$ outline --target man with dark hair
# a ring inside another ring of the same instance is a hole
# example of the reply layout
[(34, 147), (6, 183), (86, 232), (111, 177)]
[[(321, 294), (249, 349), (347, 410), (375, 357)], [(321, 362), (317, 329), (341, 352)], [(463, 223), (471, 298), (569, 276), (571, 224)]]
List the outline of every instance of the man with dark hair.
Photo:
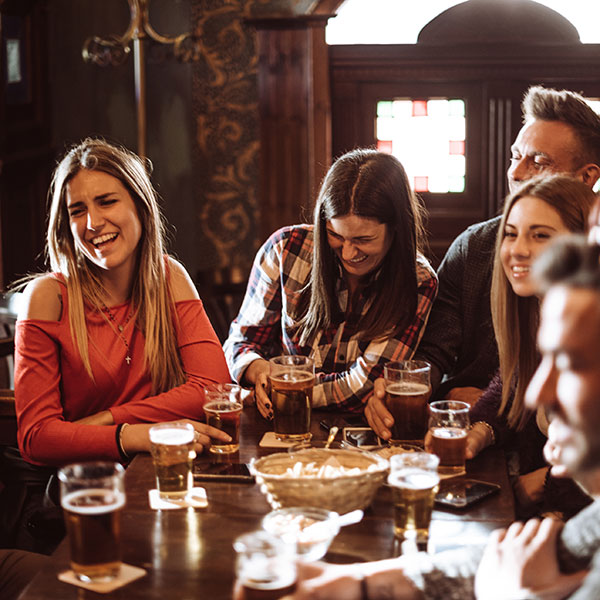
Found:
[[(431, 363), (434, 398), (450, 398), (474, 403), (498, 369), (498, 357), (490, 310), (490, 290), (494, 252), (500, 216), (470, 227), (453, 242), (438, 270), (439, 288), (424, 335), (414, 357)], [(523, 181), (542, 173), (567, 173), (593, 187), (600, 176), (600, 118), (579, 94), (534, 86), (527, 91), (522, 104), (524, 124), (511, 148), (511, 160), (507, 175), (511, 192)], [(382, 402), (385, 392), (382, 380), (378, 382), (364, 413), (370, 424), (382, 438), (389, 439), (392, 418)]]

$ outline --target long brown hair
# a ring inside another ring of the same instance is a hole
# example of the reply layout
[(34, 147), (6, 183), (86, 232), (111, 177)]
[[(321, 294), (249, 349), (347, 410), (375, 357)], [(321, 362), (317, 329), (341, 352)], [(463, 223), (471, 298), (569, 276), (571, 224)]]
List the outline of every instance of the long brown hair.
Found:
[(84, 309), (86, 301), (101, 312), (103, 289), (98, 269), (77, 248), (71, 232), (66, 202), (67, 185), (76, 174), (84, 169), (101, 171), (118, 179), (129, 192), (134, 202), (142, 227), (132, 291), (132, 304), (136, 312), (136, 324), (145, 336), (145, 360), (151, 376), (154, 394), (165, 391), (184, 382), (185, 378), (179, 358), (173, 323), (173, 301), (166, 275), (165, 260), (165, 230), (164, 221), (159, 208), (157, 194), (152, 185), (148, 172), (151, 166), (149, 162), (144, 163), (138, 156), (126, 149), (99, 139), (88, 138), (70, 149), (55, 169), (49, 192), (50, 209), (47, 236), (47, 253), (52, 271), (61, 273), (65, 278), (69, 303), (69, 322), (72, 335), (86, 369), (93, 380), (93, 375), (89, 359), (88, 341)]
[(387, 225), (391, 245), (379, 268), (381, 273), (374, 279), (373, 300), (361, 317), (357, 327), (361, 339), (375, 339), (404, 328), (416, 310), (417, 302), (417, 254), (422, 246), (424, 208), (411, 189), (404, 169), (400, 162), (392, 155), (369, 149), (357, 149), (343, 155), (334, 162), (323, 181), (314, 210), (314, 248), (310, 281), (302, 293), (297, 316), (300, 320), (301, 343), (307, 343), (320, 331), (329, 327), (337, 304), (336, 287), (341, 267), (327, 240), (326, 224), (330, 219), (351, 215), (373, 219)]
[[(536, 345), (536, 335), (539, 318), (539, 302), (537, 297), (521, 297), (515, 294), (506, 276), (501, 262), (500, 251), (505, 234), (506, 221), (514, 205), (523, 197), (535, 197), (545, 202), (557, 211), (566, 227), (572, 232), (581, 232), (585, 229), (588, 214), (596, 196), (590, 187), (578, 180), (564, 175), (550, 175), (528, 180), (506, 199), (496, 242), (491, 292), (491, 310), (499, 357), (501, 378), (503, 383), (501, 404), (499, 413), (505, 413), (510, 404), (506, 417), (510, 427), (521, 429), (524, 425), (524, 396), (526, 388), (536, 369), (539, 361)], [(514, 396), (511, 403), (511, 396), (514, 389)]]

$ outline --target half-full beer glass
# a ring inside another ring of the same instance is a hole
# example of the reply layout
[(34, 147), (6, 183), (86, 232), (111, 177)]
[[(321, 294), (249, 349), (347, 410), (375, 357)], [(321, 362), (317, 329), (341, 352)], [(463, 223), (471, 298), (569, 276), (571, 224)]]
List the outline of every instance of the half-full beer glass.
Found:
[(237, 592), (235, 596), (237, 600), (276, 600), (294, 592), (296, 587), (295, 545), (285, 542), (281, 537), (273, 535), (265, 531), (256, 531), (238, 537), (234, 542), (234, 548), (237, 552), (236, 571), (237, 580), (236, 584)]
[(119, 575), (121, 563), (120, 522), (121, 511), (125, 504), (124, 477), (124, 468), (119, 463), (105, 462), (90, 462), (64, 466), (58, 473), (60, 483), (61, 499), (70, 546), (71, 566), (77, 579), (89, 583), (98, 583), (111, 581)]
[(390, 474), (388, 478), (388, 483), (393, 489), (394, 515), (394, 532), (397, 537), (403, 540), (413, 539), (420, 549), (426, 549), (429, 535), (429, 529), (433, 507), (434, 499), (439, 487), (439, 476), (437, 470), (439, 460), (437, 456), (424, 452), (415, 452), (393, 455), (390, 459)]
[(470, 407), (466, 402), (444, 400), (434, 402), (429, 405), (430, 416), (429, 421), (429, 437), (427, 445), (427, 450), (437, 455), (440, 460), (439, 473), (446, 475), (459, 475), (465, 473), (466, 444), (469, 425), (469, 413)]
[(233, 384), (213, 384), (205, 388), (206, 403), (204, 409), (207, 424), (225, 432), (232, 438), (231, 442), (225, 442), (218, 440), (212, 440), (209, 452), (220, 454), (233, 453), (239, 451), (239, 439), (241, 418), (243, 407), (241, 396), (241, 386)]
[(413, 360), (388, 363), (384, 367), (384, 376), (386, 391), (385, 405), (394, 418), (394, 424), (391, 431), (390, 444), (398, 444), (404, 442), (423, 442), (427, 427), (427, 404), (431, 394), (430, 375), (430, 364), (424, 361)]
[(193, 487), (192, 462), (195, 457), (194, 448), (195, 429), (190, 423), (175, 423), (164, 423), (151, 427), (149, 433), (151, 445), (151, 453), (155, 471), (158, 491), (161, 497), (168, 500), (183, 500)]
[(269, 362), (270, 366), (269, 376), (271, 399), (274, 417), (274, 431), (277, 439), (285, 441), (299, 441), (311, 438), (310, 428), (312, 397), (315, 375), (314, 364), (311, 358), (305, 356), (291, 355), (273, 357)]

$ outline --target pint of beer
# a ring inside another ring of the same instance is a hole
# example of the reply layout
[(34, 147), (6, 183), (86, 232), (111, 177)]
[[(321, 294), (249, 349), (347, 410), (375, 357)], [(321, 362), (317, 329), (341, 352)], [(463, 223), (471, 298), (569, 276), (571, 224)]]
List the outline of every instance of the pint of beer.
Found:
[(283, 441), (298, 441), (310, 439), (310, 423), (311, 417), (312, 395), (315, 378), (314, 363), (309, 357), (294, 355), (287, 355), (273, 358), (269, 360), (270, 368), (269, 379), (274, 418), (274, 430), (276, 438)]
[(439, 472), (445, 475), (459, 475), (465, 473), (466, 444), (469, 425), (469, 405), (463, 402), (455, 401), (436, 401), (429, 406), (430, 415), (429, 420), (429, 434), (427, 442), (427, 450), (437, 455), (440, 459)]
[(237, 553), (236, 570), (237, 578), (235, 600), (276, 600), (294, 592), (296, 587), (295, 545), (284, 542), (282, 538), (263, 531), (256, 531), (238, 537), (233, 544)]
[(157, 486), (161, 497), (168, 500), (182, 500), (193, 487), (192, 464), (195, 454), (193, 449), (195, 432), (194, 427), (189, 423), (163, 423), (150, 428), (149, 434), (151, 445), (151, 452), (156, 476)]
[(103, 462), (91, 462), (69, 465), (60, 469), (58, 474), (61, 492), (61, 505), (63, 509), (70, 546), (71, 566), (77, 579), (87, 583), (98, 583), (111, 581), (119, 575), (121, 565), (120, 514), (125, 504), (124, 479), (124, 468), (119, 463)]
[(392, 487), (394, 507), (394, 534), (402, 540), (411, 539), (415, 541), (419, 549), (426, 549), (429, 535), (429, 529), (433, 507), (434, 499), (439, 487), (439, 476), (437, 472), (438, 460), (437, 456), (424, 452), (417, 452), (393, 455), (390, 460), (391, 470), (387, 483)]
[(210, 452), (215, 453), (233, 453), (239, 451), (239, 443), (240, 425), (243, 406), (241, 398), (241, 387), (233, 384), (214, 384), (204, 389), (207, 402), (204, 406), (207, 424), (225, 432), (232, 438), (231, 442), (225, 442), (218, 440), (211, 441)]
[(384, 366), (384, 377), (386, 389), (385, 405), (394, 418), (394, 424), (391, 430), (392, 435), (390, 440), (390, 444), (399, 444), (403, 442), (422, 442), (427, 428), (427, 404), (431, 394), (430, 375), (430, 364), (423, 361), (402, 361), (389, 363)]

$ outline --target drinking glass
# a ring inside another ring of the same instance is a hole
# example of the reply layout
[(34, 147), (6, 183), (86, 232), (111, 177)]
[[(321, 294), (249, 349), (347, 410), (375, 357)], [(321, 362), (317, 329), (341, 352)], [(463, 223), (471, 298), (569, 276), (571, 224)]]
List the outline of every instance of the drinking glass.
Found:
[(394, 534), (402, 540), (414, 540), (418, 547), (426, 549), (429, 536), (429, 529), (433, 507), (434, 499), (439, 487), (439, 476), (437, 470), (439, 460), (437, 456), (426, 452), (417, 452), (393, 455), (390, 459), (390, 473), (388, 477), (388, 484), (392, 487), (394, 507)]
[(428, 449), (440, 458), (439, 473), (445, 475), (458, 475), (465, 474), (466, 445), (469, 423), (469, 413), (470, 407), (466, 402), (444, 400), (434, 402), (429, 405), (430, 416), (429, 421), (429, 430)]
[(299, 441), (311, 438), (310, 429), (312, 397), (315, 378), (314, 361), (310, 357), (295, 355), (285, 355), (272, 358), (269, 362), (270, 368), (269, 376), (271, 400), (274, 418), (274, 430), (276, 438), (283, 441)]
[(60, 469), (58, 473), (60, 484), (61, 500), (70, 547), (71, 565), (76, 578), (82, 582), (91, 583), (109, 582), (118, 576), (121, 568), (120, 517), (125, 502), (124, 479), (124, 469), (121, 464), (110, 462), (89, 462), (68, 465)]
[(235, 595), (238, 600), (276, 600), (294, 592), (296, 584), (295, 546), (265, 531), (256, 531), (237, 537), (233, 545), (237, 553), (236, 568), (237, 586), (239, 593)]
[(190, 423), (174, 423), (164, 423), (151, 427), (149, 433), (151, 449), (157, 484), (160, 497), (167, 500), (183, 500), (193, 487), (192, 463), (195, 456), (194, 447), (195, 429)]
[(225, 432), (232, 438), (231, 442), (225, 442), (218, 440), (211, 440), (210, 452), (220, 454), (233, 453), (239, 451), (239, 439), (241, 418), (243, 407), (241, 396), (241, 386), (233, 384), (213, 384), (205, 388), (206, 403), (204, 409), (207, 424)]
[(422, 442), (427, 428), (427, 404), (431, 394), (430, 375), (430, 364), (424, 361), (413, 360), (388, 363), (384, 367), (384, 376), (386, 391), (385, 405), (394, 418), (394, 424), (392, 428), (390, 443), (394, 445), (404, 442)]

